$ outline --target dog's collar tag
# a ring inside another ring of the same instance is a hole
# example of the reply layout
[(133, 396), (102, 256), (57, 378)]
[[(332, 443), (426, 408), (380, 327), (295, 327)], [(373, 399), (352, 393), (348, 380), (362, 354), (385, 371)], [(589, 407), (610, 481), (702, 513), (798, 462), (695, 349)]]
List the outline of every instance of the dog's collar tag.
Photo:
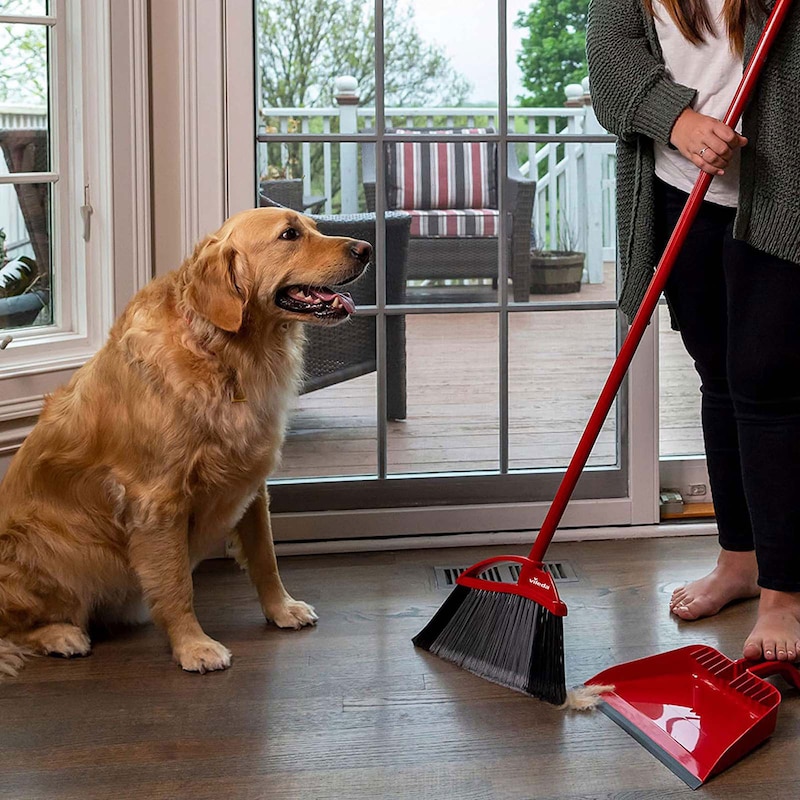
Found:
[(241, 389), (238, 378), (234, 374), (232, 381), (232, 389), (231, 393), (232, 395), (231, 402), (236, 403), (244, 403), (248, 402)]

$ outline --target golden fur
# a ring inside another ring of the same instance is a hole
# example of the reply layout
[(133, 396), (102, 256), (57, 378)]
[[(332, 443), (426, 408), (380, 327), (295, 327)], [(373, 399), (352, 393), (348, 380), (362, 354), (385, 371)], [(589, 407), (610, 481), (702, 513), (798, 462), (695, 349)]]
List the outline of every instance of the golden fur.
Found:
[(239, 213), (201, 243), (179, 269), (152, 282), (137, 294), (112, 328), (106, 345), (47, 401), (38, 422), (13, 461), (0, 487), (0, 676), (15, 674), (25, 653), (83, 655), (89, 652), (88, 623), (95, 616), (132, 621), (144, 599), (154, 620), (166, 630), (175, 660), (186, 670), (202, 672), (228, 667), (230, 651), (204, 634), (194, 614), (191, 571), (199, 561), (220, 550), (224, 539), (232, 537), (243, 555), (266, 617), (282, 627), (298, 628), (316, 621), (314, 609), (288, 595), (281, 583), (274, 554), (265, 481), (279, 458), (289, 408), (301, 377), (302, 321), (316, 321), (313, 315), (284, 310), (276, 304), (277, 290), (295, 285), (319, 286), (345, 283), (362, 273), (371, 252), (367, 243), (321, 235), (309, 219), (287, 209), (265, 208)]

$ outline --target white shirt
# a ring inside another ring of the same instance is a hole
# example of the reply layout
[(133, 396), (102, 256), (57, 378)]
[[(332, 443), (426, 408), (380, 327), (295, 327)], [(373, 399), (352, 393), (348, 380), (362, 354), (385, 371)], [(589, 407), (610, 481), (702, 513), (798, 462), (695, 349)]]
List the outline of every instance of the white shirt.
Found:
[[(661, 2), (654, 3), (656, 31), (661, 45), (668, 77), (681, 84), (698, 90), (692, 107), (695, 111), (719, 119), (723, 119), (744, 71), (742, 61), (731, 49), (725, 24), (721, 17), (724, 0), (706, 0), (714, 30), (713, 34), (705, 34), (705, 42), (695, 45), (686, 40)], [(665, 182), (688, 193), (692, 189), (700, 170), (677, 150), (655, 142), (656, 175)], [(739, 164), (739, 153), (737, 149), (723, 176), (715, 176), (705, 198), (717, 204), (734, 207), (738, 206)], [(737, 130), (742, 131), (739, 123)]]

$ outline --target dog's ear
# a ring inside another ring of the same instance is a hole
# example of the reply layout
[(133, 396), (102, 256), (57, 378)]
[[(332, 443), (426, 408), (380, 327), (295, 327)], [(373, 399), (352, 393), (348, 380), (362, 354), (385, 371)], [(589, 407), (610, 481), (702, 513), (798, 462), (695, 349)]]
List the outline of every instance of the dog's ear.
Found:
[(237, 260), (242, 257), (228, 238), (220, 240), (212, 237), (197, 250), (192, 268), (191, 277), (187, 287), (187, 299), (190, 306), (200, 315), (217, 327), (230, 332), (238, 332), (242, 326), (244, 308), (247, 298), (246, 293), (237, 283), (236, 277)]

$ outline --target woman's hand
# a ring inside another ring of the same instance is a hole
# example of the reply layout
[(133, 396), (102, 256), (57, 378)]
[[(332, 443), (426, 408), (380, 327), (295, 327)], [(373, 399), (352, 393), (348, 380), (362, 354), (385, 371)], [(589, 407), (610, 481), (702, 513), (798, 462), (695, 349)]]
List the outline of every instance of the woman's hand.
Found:
[(722, 122), (712, 117), (701, 114), (687, 107), (676, 120), (671, 133), (670, 140), (680, 153), (702, 170), (713, 175), (722, 175), (736, 149), (747, 144), (747, 139)]

